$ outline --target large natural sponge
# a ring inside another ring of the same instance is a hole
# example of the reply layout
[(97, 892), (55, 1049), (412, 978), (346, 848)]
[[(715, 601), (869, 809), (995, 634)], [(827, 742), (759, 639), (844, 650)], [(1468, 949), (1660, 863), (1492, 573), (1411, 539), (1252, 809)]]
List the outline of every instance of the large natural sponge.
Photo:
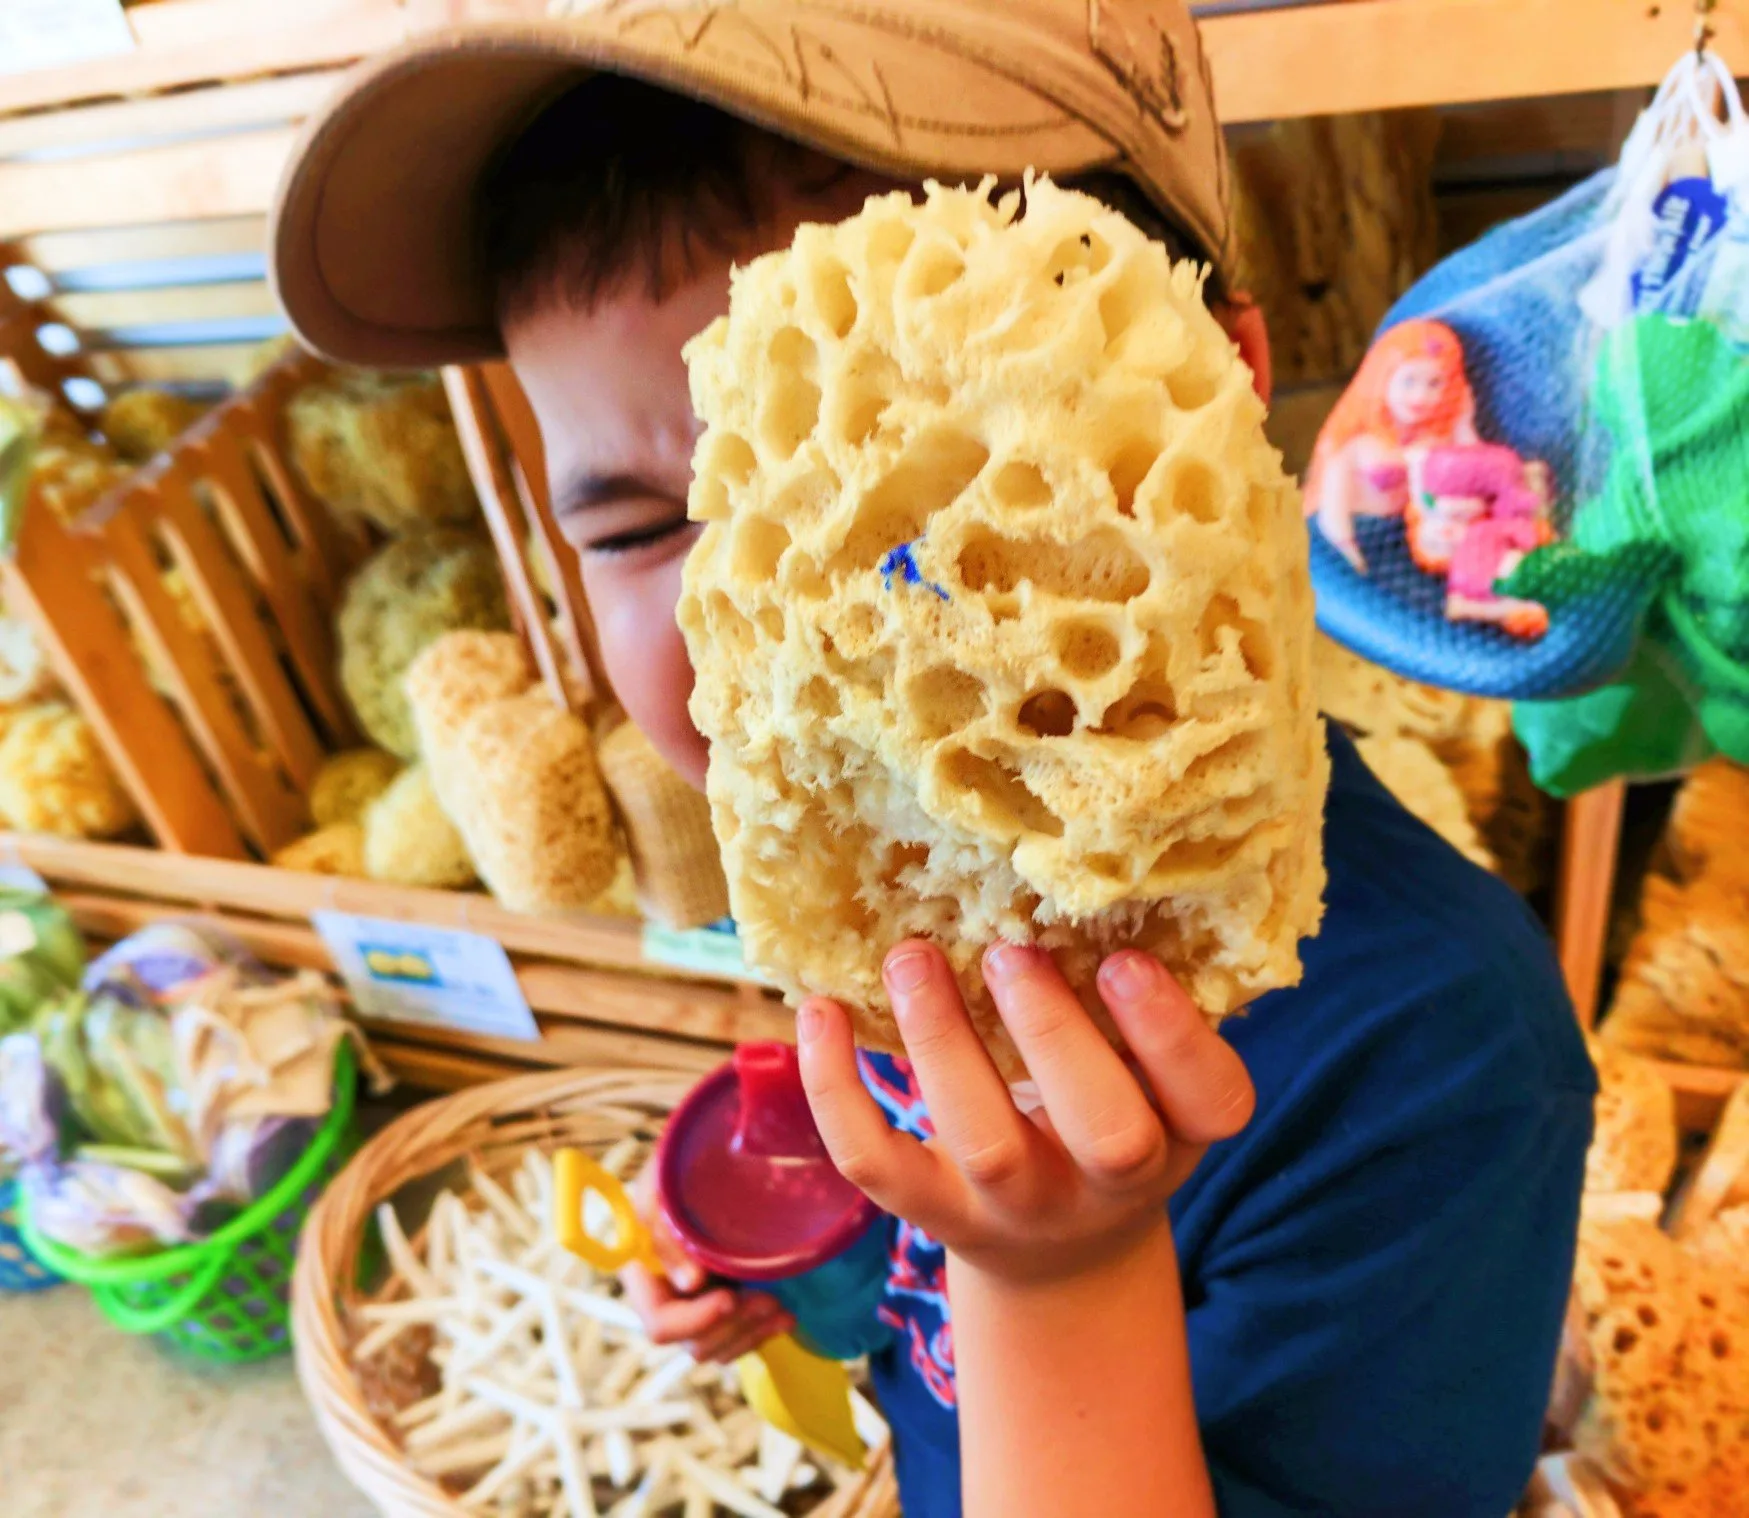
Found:
[(877, 966), (885, 947), (913, 933), (947, 950), (988, 1042), (1013, 1063), (975, 967), (981, 949), (1000, 937), (1048, 946), (1101, 1019), (1091, 987), (1098, 958), (1124, 943), (1157, 951), (1212, 1016), (1299, 978), (1298, 940), (1318, 925), (1323, 877), (1319, 836), (1327, 763), (1310, 683), (1311, 600), (1298, 495), (1266, 440), (1250, 374), (1202, 301), (1201, 276), (1096, 201), (1035, 179), (1022, 197), (930, 186), (921, 205), (902, 192), (875, 199), (843, 225), (801, 227), (792, 246), (735, 273), (729, 313), (688, 346), (694, 407), (703, 422), (689, 507), (706, 526), (687, 563), (679, 616), (698, 677), (691, 714), (712, 745), (708, 787), (737, 921), (751, 957), (790, 991), (832, 992), (857, 1008), (865, 1043), (895, 1045)]
[(428, 643), (456, 629), (509, 630), (510, 617), (497, 559), (486, 537), (441, 528), (392, 541), (366, 562), (347, 587), (338, 618), (341, 683), (363, 729), (377, 745), (408, 761), (418, 756), (417, 740), (402, 681), (407, 668)]
[(287, 439), (291, 458), (311, 490), (342, 516), (361, 519), (392, 535), (435, 524), (463, 525), (477, 517), (479, 508), (441, 381), (435, 375), (395, 375), (343, 370), (301, 389), (286, 408)]

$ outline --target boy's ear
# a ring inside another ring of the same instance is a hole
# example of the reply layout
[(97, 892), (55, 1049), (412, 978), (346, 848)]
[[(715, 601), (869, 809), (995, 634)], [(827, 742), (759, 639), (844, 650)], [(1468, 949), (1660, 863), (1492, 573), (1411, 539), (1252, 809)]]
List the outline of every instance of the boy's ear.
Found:
[(1238, 346), (1241, 356), (1253, 373), (1254, 385), (1261, 399), (1268, 405), (1272, 395), (1272, 370), (1270, 348), (1265, 320), (1261, 308), (1245, 294), (1236, 292), (1232, 299), (1221, 303), (1214, 308), (1214, 314), (1228, 335)]

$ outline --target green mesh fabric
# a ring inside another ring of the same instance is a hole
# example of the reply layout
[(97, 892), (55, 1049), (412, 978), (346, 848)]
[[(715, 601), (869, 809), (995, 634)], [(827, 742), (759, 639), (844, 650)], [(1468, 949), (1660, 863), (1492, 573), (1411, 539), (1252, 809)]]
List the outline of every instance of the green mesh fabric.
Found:
[(1606, 685), (1573, 699), (1518, 703), (1514, 726), (1529, 752), (1533, 776), (1542, 787), (1564, 796), (1614, 777), (1646, 778), (1675, 773), (1720, 752), (1749, 763), (1749, 359), (1709, 322), (1649, 313), (1625, 323), (1604, 338), (1592, 389), (1593, 416), (1611, 440), (1610, 461), (1602, 486), (1575, 514), (1570, 543), (1530, 555), (1504, 587), (1552, 605), (1587, 594), (1601, 578), (1631, 585), (1647, 610), (1631, 664)]

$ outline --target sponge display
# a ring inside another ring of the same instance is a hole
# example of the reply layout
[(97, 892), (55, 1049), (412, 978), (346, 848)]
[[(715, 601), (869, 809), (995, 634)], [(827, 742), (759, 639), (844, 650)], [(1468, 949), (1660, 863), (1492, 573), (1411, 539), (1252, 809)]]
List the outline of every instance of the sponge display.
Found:
[(1212, 1017), (1300, 977), (1298, 945), (1322, 914), (1321, 802), (1329, 771), (1310, 681), (1312, 610), (1298, 493), (1269, 444), (1250, 374), (1202, 300), (1201, 276), (1095, 200), (1032, 178), (1023, 195), (928, 187), (922, 203), (895, 192), (838, 226), (802, 226), (791, 247), (736, 271), (729, 312), (687, 347), (695, 412), (703, 419), (689, 510), (706, 525), (687, 562), (679, 616), (697, 675), (691, 715), (712, 744), (708, 789), (735, 916), (750, 957), (790, 992), (833, 993), (854, 1009), (864, 1044), (897, 1046), (878, 971), (884, 948), (912, 933), (935, 940), (951, 959), (987, 1044), (1014, 1063), (976, 968), (980, 950), (999, 937), (1047, 946), (1109, 1033), (1091, 983), (1101, 956), (1131, 943), (1158, 953)]

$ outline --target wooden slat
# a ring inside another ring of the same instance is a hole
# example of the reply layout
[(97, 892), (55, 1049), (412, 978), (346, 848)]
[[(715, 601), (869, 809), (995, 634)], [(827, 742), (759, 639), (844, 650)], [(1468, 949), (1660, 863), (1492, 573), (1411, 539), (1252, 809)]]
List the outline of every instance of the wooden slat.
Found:
[(57, 887), (79, 887), (201, 906), (221, 905), (230, 910), (278, 919), (303, 920), (322, 909), (480, 932), (495, 939), (511, 952), (589, 966), (628, 969), (666, 978), (733, 983), (745, 977), (675, 971), (643, 958), (641, 924), (629, 919), (577, 914), (536, 918), (511, 912), (486, 896), (387, 885), (375, 882), (312, 875), (227, 859), (170, 858), (156, 850), (84, 843), (32, 835), (0, 833), (0, 847), (15, 848), (20, 858)]
[(176, 468), (162, 477), (156, 499), (157, 513), (167, 530), (162, 534), (177, 561), (259, 727), (263, 739), (301, 792), (308, 792), (325, 757), (325, 747), (288, 679), (257, 612), (255, 597), (219, 533), (194, 496), (183, 468)]
[(289, 129), (275, 129), (64, 163), (54, 162), (0, 164), (0, 239), (44, 231), (83, 229), (264, 213), (268, 208), (296, 134)]
[(1582, 793), (1567, 803), (1557, 887), (1556, 937), (1563, 973), (1581, 1025), (1591, 1029), (1596, 1020), (1626, 788), (1624, 782), (1616, 781)]
[[(211, 490), (213, 503), (232, 546), (246, 566), (297, 671), (301, 688), (321, 721), (330, 747), (349, 739), (354, 729), (332, 674), (336, 657), (331, 622), (344, 572), (321, 543), (309, 541), (308, 514), (299, 515), (293, 495), (292, 529), (307, 534), (295, 555), (257, 484), (235, 424), (211, 432), (188, 448), (189, 467)], [(293, 768), (306, 787), (314, 775)]]
[(49, 297), (44, 303), (57, 318), (81, 331), (159, 324), (223, 320), (245, 317), (278, 316), (278, 308), (265, 281), (253, 280), (245, 282), (190, 287), (60, 294)]
[(144, 226), (43, 233), (19, 239), (16, 246), (22, 260), (52, 275), (73, 270), (174, 258), (262, 252), (266, 245), (265, 219), (258, 215)]
[[(39, 508), (27, 512), (14, 557), (2, 562), (8, 606), (30, 619), (60, 679), (94, 727), (110, 761), (163, 848), (210, 856), (240, 857), (245, 849), (232, 821), (213, 792), (197, 752), (167, 704), (140, 678), (138, 662), (128, 645), (128, 630), (93, 579), (95, 552), (89, 540), (64, 530), (49, 511)], [(170, 856), (135, 850), (166, 861)]]
[(372, 1030), (371, 1047), (381, 1062), (397, 1080), (417, 1089), (447, 1093), (535, 1072), (544, 1067), (534, 1062), (512, 1061), (456, 1053), (405, 1042)]
[(224, 670), (207, 639), (187, 626), (165, 588), (152, 544), (156, 523), (156, 494), (142, 487), (150, 476), (139, 477), (113, 505), (112, 514), (102, 524), (106, 575), (173, 700), (252, 844), (269, 853), (300, 835), (307, 823), (303, 801), (263, 759), (252, 736), (244, 730), (231, 692), (224, 687)]
[(569, 697), (558, 655), (549, 631), (544, 601), (532, 583), (525, 555), (527, 524), (505, 453), (505, 448), (477, 369), (450, 366), (444, 373), (445, 387), (466, 462), (496, 549), (516, 630), (532, 652), (543, 683), (556, 704), (569, 706)]
[[(1201, 23), (1221, 118), (1230, 123), (1452, 103), (1566, 94), (1656, 84), (1692, 40), (1693, 8), (1685, 3), (1643, 4), (1628, 0), (1352, 0), (1206, 18)], [(1737, 68), (1749, 65), (1749, 0), (1720, 0), (1712, 17), (1718, 53)]]
[[(723, 988), (583, 968), (517, 955), (511, 960), (528, 1005), (543, 1016), (543, 1027), (561, 1041), (567, 1029), (581, 1032), (587, 1024), (639, 1030), (646, 1034), (725, 1045), (752, 1040), (793, 1038), (791, 1019), (778, 1004), (762, 998), (746, 998)], [(226, 933), (270, 964), (331, 972), (335, 968), (320, 937), (308, 923), (274, 920), (227, 911), (204, 913), (197, 918)], [(118, 939), (159, 921), (189, 919), (186, 908), (177, 904), (112, 896), (93, 892), (62, 892), (59, 897), (83, 930), (98, 938)], [(506, 1040), (504, 1049), (526, 1047)]]
[(255, 374), (259, 344), (248, 343), (162, 349), (131, 349), (126, 351), (90, 354), (88, 364), (93, 374), (107, 386), (136, 383), (157, 385), (210, 384), (233, 390), (242, 388)]
[(77, 101), (138, 94), (186, 84), (300, 70), (346, 62), (395, 44), (408, 34), (410, 17), (422, 8), (398, 0), (224, 0), (163, 0), (128, 11), (139, 47), (133, 53), (0, 79), (0, 113)]
[(49, 152), (59, 154), (127, 147), (184, 136), (299, 122), (323, 105), (342, 77), (339, 71), (325, 71), (214, 86), (209, 88), (11, 117), (0, 116), (0, 161)]
[(1709, 1133), (1715, 1127), (1725, 1104), (1749, 1074), (1743, 1071), (1659, 1061), (1654, 1063), (1657, 1070), (1676, 1093), (1678, 1123), (1686, 1132)]
[(560, 532), (552, 512), (550, 486), (538, 421), (523, 389), (507, 363), (482, 365), (481, 372), (493, 410), (509, 441), (518, 491), (526, 519), (536, 530), (531, 536), (549, 584), (557, 591), (560, 641), (584, 698), (610, 704), (613, 695), (600, 654), (597, 634), (582, 586), (577, 555)]

